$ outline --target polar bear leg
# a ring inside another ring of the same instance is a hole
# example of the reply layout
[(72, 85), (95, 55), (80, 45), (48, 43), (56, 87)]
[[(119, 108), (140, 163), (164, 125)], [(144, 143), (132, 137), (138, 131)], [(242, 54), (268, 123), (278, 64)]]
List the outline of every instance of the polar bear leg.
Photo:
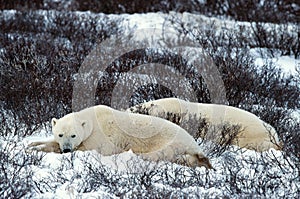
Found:
[(204, 166), (205, 167), (208, 169), (214, 169), (211, 164), (208, 158), (206, 157), (201, 153), (197, 153), (193, 155), (187, 154), (183, 152), (177, 151), (175, 154), (174, 151), (171, 153), (170, 154), (170, 149), (168, 150), (162, 150), (150, 153), (144, 153), (139, 155), (148, 160), (155, 161), (157, 161), (156, 162), (161, 160), (168, 161), (179, 164), (184, 166), (188, 166), (193, 168), (198, 167)]
[(61, 151), (58, 143), (54, 141), (41, 141), (39, 142), (32, 142), (32, 143), (28, 145), (27, 150), (27, 151), (38, 150), (36, 151), (50, 152), (61, 153)]

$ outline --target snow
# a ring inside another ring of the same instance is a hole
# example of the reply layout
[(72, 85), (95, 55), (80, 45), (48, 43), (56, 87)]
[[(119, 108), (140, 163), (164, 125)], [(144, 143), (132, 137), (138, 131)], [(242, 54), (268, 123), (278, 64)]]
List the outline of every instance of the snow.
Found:
[(297, 123), (300, 123), (300, 109), (296, 110), (295, 110), (291, 112), (290, 117), (294, 119), (295, 119), (296, 124)]
[[(174, 164), (162, 162), (158, 163), (145, 161), (130, 151), (111, 156), (103, 156), (95, 151), (80, 152), (61, 154), (38, 152), (42, 156), (41, 165), (30, 165), (29, 169), (33, 171), (33, 179), (40, 190), (32, 190), (33, 198), (119, 198), (118, 194), (114, 193), (114, 189), (108, 184), (95, 183), (98, 187), (87, 187), (92, 185), (87, 185), (97, 173), (89, 173), (96, 169), (105, 174), (109, 180), (116, 178), (118, 190), (120, 195), (124, 194), (128, 198), (136, 191), (141, 190), (130, 184), (132, 176), (138, 176), (144, 173), (154, 172), (151, 181), (156, 181), (151, 184), (156, 190), (171, 191), (169, 198), (183, 196), (217, 198), (227, 197), (238, 198), (238, 190), (251, 191), (253, 187), (263, 184), (267, 198), (285, 197), (287, 193), (291, 197), (297, 197), (297, 190), (299, 190), (299, 181), (295, 178), (300, 172), (290, 159), (285, 156), (281, 151), (271, 150), (261, 153), (235, 147), (231, 147), (219, 157), (211, 157), (211, 161), (217, 171), (200, 168), (192, 169)], [(174, 16), (181, 19), (192, 28), (201, 26), (205, 29), (207, 24), (214, 23), (218, 29), (232, 29), (239, 25), (250, 27), (250, 23), (242, 22), (226, 21), (188, 13), (178, 14), (146, 13), (148, 14), (138, 14), (108, 15), (109, 18), (124, 18), (123, 27), (142, 29), (157, 29), (158, 34), (162, 34), (162, 28), (166, 23), (165, 19)], [(22, 154), (26, 154), (24, 147), (34, 141), (49, 140), (53, 138), (48, 129), (41, 129), (33, 136), (24, 138), (21, 142), (12, 145), (13, 140), (0, 139), (0, 151), (8, 147), (10, 152), (8, 155), (15, 158)], [(281, 56), (266, 59), (258, 54), (255, 48), (252, 52), (256, 59), (255, 64), (261, 66), (267, 61), (273, 62), (288, 74), (298, 74), (294, 67), (299, 65), (300, 61), (290, 56)], [(2, 11), (2, 15), (7, 19), (14, 17), (16, 11)], [(180, 189), (176, 186), (176, 180), (186, 182), (187, 186)], [(45, 15), (47, 26), (51, 26), (51, 15)], [(300, 120), (300, 111), (294, 111), (292, 116)], [(73, 12), (79, 15), (96, 15), (88, 12)], [(143, 80), (150, 77), (139, 74), (139, 78)], [(273, 181), (268, 181), (270, 175), (275, 176)], [(232, 189), (232, 183), (236, 183), (236, 191)], [(126, 75), (135, 76), (134, 72)], [(253, 193), (248, 192), (248, 198)], [(136, 37), (136, 39), (145, 38), (144, 37)], [(279, 188), (275, 186), (284, 186)]]
[(269, 63), (273, 63), (276, 67), (281, 68), (285, 74), (286, 75), (296, 75), (299, 73), (296, 71), (296, 67), (300, 65), (300, 60), (294, 60), (296, 59), (290, 56), (278, 56), (280, 57), (272, 58), (267, 58), (258, 57), (255, 59), (255, 63), (256, 65), (261, 67)]
[(130, 14), (132, 15), (127, 14), (123, 14), (123, 17), (125, 21), (125, 23), (128, 23), (130, 29), (131, 28), (137, 27), (139, 29), (145, 28), (149, 28), (162, 29), (163, 24), (165, 20), (166, 14), (160, 13), (149, 13), (145, 14)]
[[(299, 189), (299, 182), (295, 178), (298, 174), (299, 170), (295, 167), (294, 163), (281, 152), (273, 149), (262, 153), (257, 152), (232, 146), (220, 156), (210, 158), (212, 163), (216, 170), (207, 170), (203, 167), (194, 169), (167, 162), (160, 162), (156, 163), (143, 160), (131, 151), (123, 152), (123, 153), (110, 156), (103, 156), (95, 151), (77, 151), (73, 153), (60, 154), (39, 152), (31, 152), (36, 156), (42, 157), (39, 165), (30, 165), (27, 169), (33, 171), (32, 179), (38, 187), (38, 190), (32, 190), (33, 198), (87, 198), (91, 197), (110, 198), (118, 198), (119, 194), (124, 194), (125, 198), (131, 198), (131, 194), (141, 191), (138, 187), (136, 191), (131, 189), (140, 185), (139, 177), (149, 173), (152, 188), (158, 190), (162, 190), (170, 192), (175, 197), (182, 195), (193, 197), (199, 196), (220, 197), (230, 196), (232, 198), (239, 198), (240, 196), (232, 190), (232, 179), (237, 188), (250, 195), (253, 188), (260, 185), (265, 186), (263, 193), (270, 198), (279, 197), (284, 197), (286, 193), (295, 198)], [(35, 136), (29, 136), (21, 142), (11, 144), (12, 140), (7, 141), (1, 140), (1, 148), (8, 148), (10, 152), (8, 155), (13, 158), (20, 158), (27, 153), (24, 148), (28, 143), (42, 139)], [(175, 185), (180, 182), (186, 185), (179, 189)], [(91, 187), (96, 186), (92, 191), (84, 191)], [(116, 191), (120, 193), (116, 194), (111, 186), (116, 186)], [(104, 179), (114, 180), (111, 184)], [(91, 182), (95, 181), (97, 186)], [(200, 147), (210, 147), (204, 145)], [(279, 189), (278, 186), (284, 186)], [(45, 132), (42, 128), (40, 131)]]
[[(169, 20), (173, 19), (173, 21), (180, 21), (190, 30), (197, 29), (202, 29), (202, 30), (214, 28), (214, 31), (218, 32), (226, 30), (229, 31), (234, 31), (243, 28), (246, 37), (251, 37), (252, 28), (250, 22), (243, 22), (228, 20), (221, 20), (217, 18), (212, 17), (208, 17), (201, 15), (193, 14), (185, 12), (181, 14), (180, 13), (170, 12), (169, 14), (159, 13), (133, 14), (126, 14), (120, 15), (124, 19), (123, 26), (129, 28), (130, 30), (135, 29), (140, 35), (135, 36), (136, 39), (141, 40), (153, 35), (158, 37), (153, 40), (159, 41), (163, 37), (164, 31), (172, 34), (167, 36), (173, 39), (179, 35), (176, 31), (176, 26), (168, 21)], [(284, 73), (293, 75), (297, 74), (296, 67), (300, 65), (300, 60), (295, 58), (291, 56), (286, 56), (266, 57), (261, 55), (262, 50), (266, 56), (267, 49), (259, 49), (255, 48), (249, 50), (254, 57), (256, 66), (263, 66), (264, 64), (272, 62), (278, 67), (282, 68)], [(295, 34), (295, 27), (290, 24), (285, 24), (285, 28), (292, 34)], [(272, 28), (282, 28), (280, 25), (276, 24), (267, 23), (266, 26)], [(108, 15), (112, 18), (121, 17), (118, 15)], [(151, 31), (155, 31), (154, 33), (146, 32), (150, 30)], [(144, 33), (139, 31), (144, 30)]]
[[(131, 179), (144, 174), (154, 172), (151, 176), (152, 186), (158, 190), (167, 190), (172, 192), (175, 198), (179, 194), (188, 195), (194, 197), (200, 194), (200, 196), (218, 197), (229, 196), (236, 199), (236, 195), (231, 195), (231, 185), (228, 181), (229, 176), (234, 174), (236, 186), (243, 190), (261, 183), (271, 187), (265, 187), (266, 194), (271, 198), (279, 196), (283, 197), (287, 193), (294, 194), (299, 187), (299, 183), (293, 180), (299, 171), (295, 168), (291, 161), (283, 156), (282, 152), (272, 149), (266, 152), (260, 153), (251, 150), (243, 149), (233, 146), (219, 157), (212, 157), (211, 161), (217, 171), (207, 170), (203, 167), (194, 169), (167, 162), (150, 162), (142, 159), (130, 151), (110, 156), (103, 156), (95, 151), (77, 151), (73, 153), (59, 154), (38, 152), (42, 157), (41, 164), (30, 166), (33, 172), (33, 179), (43, 193), (35, 192), (32, 193), (35, 198), (87, 198), (91, 197), (112, 198), (119, 198), (114, 192), (109, 192), (110, 187), (107, 187), (104, 183), (99, 185), (98, 188), (90, 192), (83, 191), (88, 182), (99, 175), (104, 174), (98, 180), (107, 175), (108, 179), (118, 178), (120, 193), (124, 190), (124, 194), (130, 197), (134, 190), (130, 188), (138, 185), (130, 185)], [(11, 155), (19, 154), (24, 151), (24, 143), (20, 142), (16, 147), (11, 148)], [(177, 181), (181, 181), (191, 185), (178, 189), (173, 184)], [(287, 185), (281, 189), (273, 189), (272, 186), (278, 186), (278, 179), (280, 179), (282, 185)], [(273, 181), (266, 181), (269, 175), (275, 176)], [(27, 138), (25, 142), (37, 139), (33, 136)], [(93, 173), (93, 169), (99, 170), (100, 173)], [(193, 185), (200, 182), (203, 186)], [(3, 143), (9, 145), (9, 142)], [(167, 179), (164, 175), (168, 175)]]
[(282, 68), (285, 72), (285, 73), (292, 74), (297, 74), (296, 67), (300, 65), (300, 60), (296, 60), (292, 57), (288, 56), (281, 56), (277, 58), (278, 59), (273, 60), (275, 64)]

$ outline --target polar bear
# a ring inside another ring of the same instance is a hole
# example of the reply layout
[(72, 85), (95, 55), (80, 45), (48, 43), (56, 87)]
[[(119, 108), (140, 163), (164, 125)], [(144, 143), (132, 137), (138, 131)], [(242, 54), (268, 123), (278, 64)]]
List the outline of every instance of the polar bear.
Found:
[(210, 169), (213, 168), (208, 158), (204, 155), (192, 136), (191, 136), (182, 128), (166, 120), (156, 117), (138, 114), (122, 112), (103, 105), (99, 105), (76, 112), (71, 113), (59, 119), (53, 118), (51, 122), (54, 139), (46, 142), (35, 142), (30, 144), (29, 148), (47, 152), (71, 152), (75, 150), (79, 150), (83, 151), (90, 150), (96, 150), (101, 154), (106, 156), (123, 152), (130, 150), (146, 159), (155, 161), (164, 160), (185, 165), (192, 167), (203, 166)]
[[(175, 98), (163, 98), (165, 99), (155, 100), (137, 105), (126, 110), (128, 112), (145, 114), (160, 117), (171, 121), (179, 125), (195, 137), (197, 133), (191, 131), (199, 131), (196, 124), (189, 124), (190, 121), (196, 117), (196, 122), (199, 122), (201, 117), (208, 124), (209, 128), (213, 125), (228, 124), (236, 126), (239, 126), (239, 131), (234, 136), (230, 143), (245, 148), (252, 149), (258, 151), (265, 151), (271, 148), (279, 149), (281, 148), (278, 136), (273, 127), (259, 119), (256, 115), (241, 109), (224, 105), (213, 104), (195, 103), (189, 102)], [(211, 135), (206, 135), (206, 138), (210, 139), (218, 143), (218, 138), (221, 134), (212, 129), (211, 131), (206, 131)]]

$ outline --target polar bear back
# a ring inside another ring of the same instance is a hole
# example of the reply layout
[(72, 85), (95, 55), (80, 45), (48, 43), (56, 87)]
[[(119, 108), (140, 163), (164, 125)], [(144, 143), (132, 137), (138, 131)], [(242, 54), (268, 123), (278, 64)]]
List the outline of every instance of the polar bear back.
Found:
[(99, 105), (76, 112), (70, 113), (59, 119), (53, 118), (51, 122), (54, 139), (47, 141), (30, 143), (30, 147), (46, 152), (54, 151), (58, 153), (62, 152), (65, 153), (72, 152), (76, 150), (86, 151), (87, 150), (95, 150), (103, 155), (109, 155), (118, 154), (130, 150), (148, 160), (157, 161), (168, 161), (192, 167), (204, 166), (209, 169), (213, 168), (208, 158), (202, 152), (200, 148), (191, 135), (179, 126), (161, 118), (151, 116), (132, 113), (121, 112), (104, 105)]
[(93, 115), (94, 119), (88, 119), (93, 121), (94, 131), (90, 137), (81, 144), (87, 148), (98, 146), (102, 154), (107, 155), (130, 149), (136, 153), (147, 153), (154, 152), (173, 145), (179, 148), (186, 148), (186, 144), (188, 143), (189, 148), (194, 150), (194, 152), (199, 152), (199, 148), (193, 137), (188, 134), (185, 130), (170, 122), (161, 118), (138, 114), (122, 112), (113, 109), (106, 106), (100, 105), (81, 111), (82, 116), (90, 117)]
[[(241, 129), (240, 133), (237, 134), (236, 139), (233, 140), (233, 144), (240, 146), (240, 147), (253, 148), (259, 151), (267, 150), (270, 148), (278, 148), (279, 139), (277, 134), (273, 127), (261, 120), (255, 115), (244, 110), (229, 106), (216, 104), (193, 103), (175, 98), (167, 98), (148, 102), (126, 109), (130, 112), (142, 113), (164, 118), (169, 119), (169, 114), (176, 115), (179, 119), (178, 124), (190, 132), (193, 126), (187, 125), (192, 119), (204, 118), (210, 124), (216, 125), (228, 123), (232, 125), (239, 125)], [(209, 135), (212, 137), (221, 136), (217, 134), (215, 135)]]

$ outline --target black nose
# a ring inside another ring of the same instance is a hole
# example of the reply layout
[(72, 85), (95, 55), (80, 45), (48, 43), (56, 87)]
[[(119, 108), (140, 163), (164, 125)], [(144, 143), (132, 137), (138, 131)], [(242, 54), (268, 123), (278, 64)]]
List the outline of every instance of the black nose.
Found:
[(71, 149), (63, 149), (63, 153), (66, 153), (71, 152)]

